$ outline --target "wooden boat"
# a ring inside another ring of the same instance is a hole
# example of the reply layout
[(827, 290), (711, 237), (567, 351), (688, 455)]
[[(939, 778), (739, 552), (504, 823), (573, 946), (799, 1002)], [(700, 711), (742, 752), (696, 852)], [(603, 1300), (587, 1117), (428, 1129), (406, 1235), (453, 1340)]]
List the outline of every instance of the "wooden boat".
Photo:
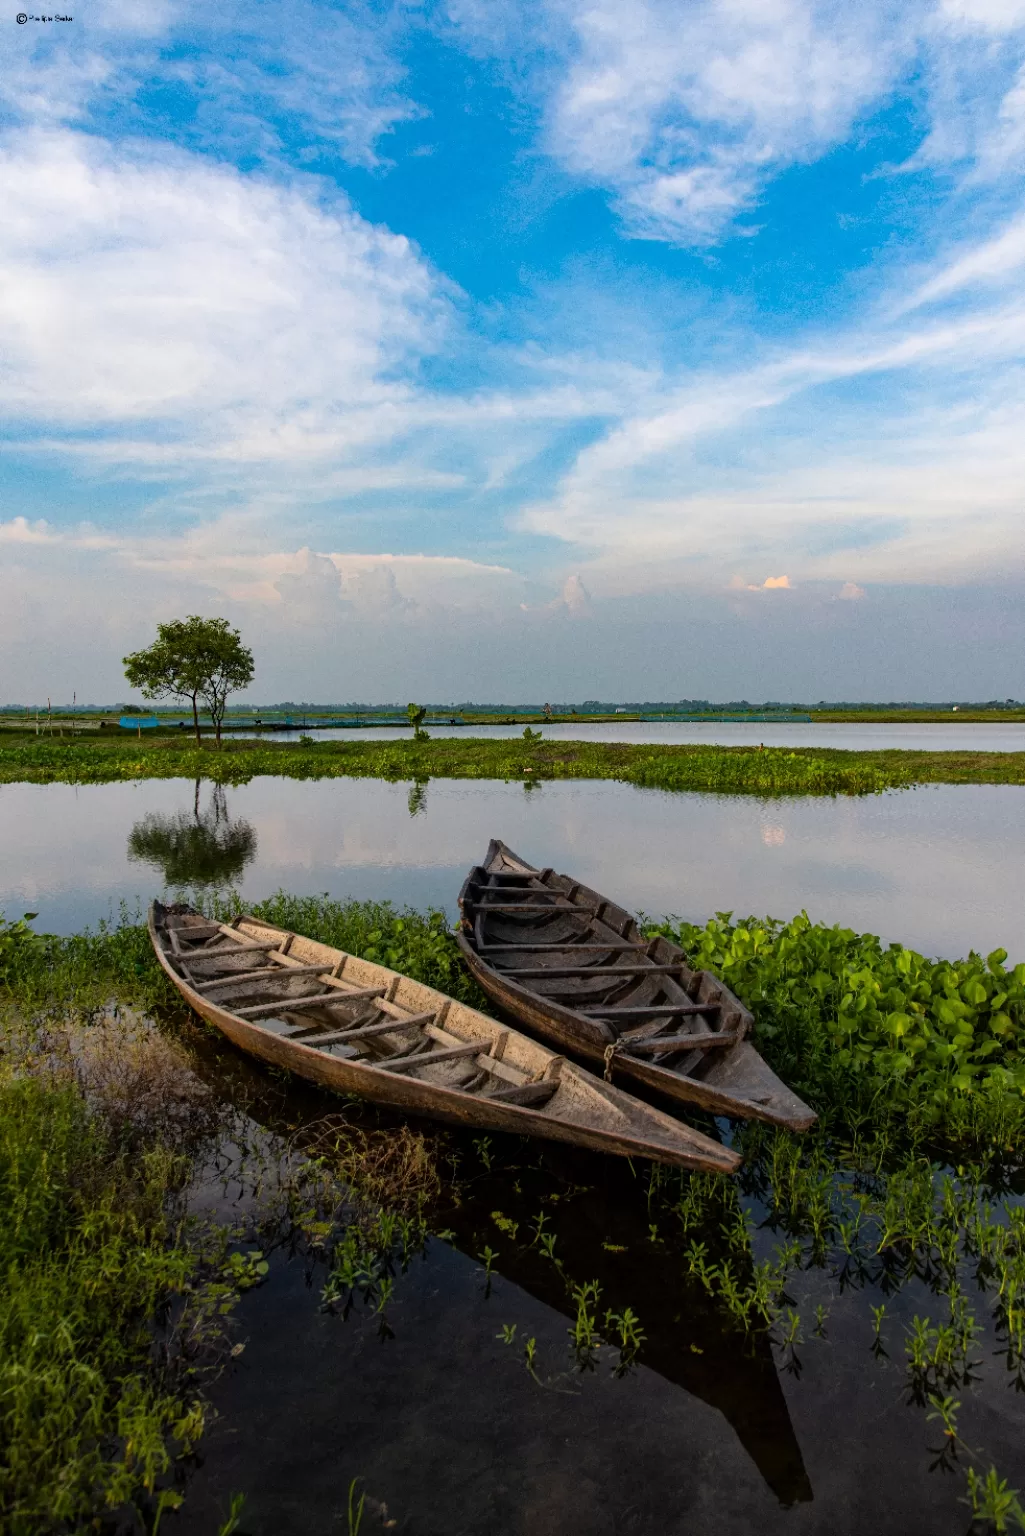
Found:
[(191, 1007), (241, 1049), (328, 1088), (454, 1123), (559, 1140), (628, 1157), (645, 1157), (693, 1170), (732, 1172), (740, 1165), (739, 1156), (709, 1137), (604, 1082), (530, 1038), (433, 989), (376, 964), (246, 916), (225, 924), (209, 921), (188, 907), (153, 903), (149, 917), (149, 931), (160, 964)]
[(571, 877), (531, 866), (500, 841), (493, 840), (483, 865), (472, 868), (459, 897), (462, 920), (458, 942), (469, 968), (487, 993), (510, 1015), (556, 1045), (605, 1064), (606, 1078), (616, 1075), (720, 1115), (758, 1119), (793, 1130), (807, 1129), (817, 1117), (770, 1069), (748, 1039), (754, 1019), (737, 998), (711, 972), (691, 970), (683, 949), (663, 936), (647, 941), (628, 912)]

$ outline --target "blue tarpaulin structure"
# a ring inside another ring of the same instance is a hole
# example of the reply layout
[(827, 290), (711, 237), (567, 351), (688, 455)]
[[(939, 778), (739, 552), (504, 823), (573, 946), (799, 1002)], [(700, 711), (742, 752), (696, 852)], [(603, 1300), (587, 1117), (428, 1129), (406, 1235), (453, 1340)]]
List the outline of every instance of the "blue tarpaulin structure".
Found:
[(119, 723), (122, 728), (156, 728), (160, 723), (156, 716), (145, 716), (125, 715), (120, 717)]

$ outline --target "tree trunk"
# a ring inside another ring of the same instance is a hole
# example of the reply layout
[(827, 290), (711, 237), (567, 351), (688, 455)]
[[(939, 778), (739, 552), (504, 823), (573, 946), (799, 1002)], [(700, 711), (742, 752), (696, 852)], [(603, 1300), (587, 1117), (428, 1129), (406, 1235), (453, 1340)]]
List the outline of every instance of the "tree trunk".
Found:
[(193, 693), (192, 698), (192, 705), (194, 721), (194, 732), (197, 746), (201, 746), (201, 738), (198, 718), (197, 695)]

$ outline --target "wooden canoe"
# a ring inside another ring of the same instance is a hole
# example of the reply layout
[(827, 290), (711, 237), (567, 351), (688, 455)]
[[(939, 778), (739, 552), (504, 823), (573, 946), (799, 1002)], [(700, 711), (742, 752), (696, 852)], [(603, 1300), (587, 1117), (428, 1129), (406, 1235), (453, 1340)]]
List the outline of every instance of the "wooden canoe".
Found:
[(452, 1123), (559, 1140), (628, 1157), (644, 1157), (692, 1170), (732, 1172), (741, 1164), (739, 1156), (711, 1138), (606, 1083), (514, 1029), (394, 971), (247, 916), (229, 924), (211, 922), (187, 906), (152, 903), (148, 926), (159, 963), (192, 1008), (242, 1050), (327, 1088)]
[(532, 867), (500, 841), (493, 840), (483, 865), (472, 868), (460, 894), (461, 928), (458, 941), (467, 964), (485, 991), (512, 1017), (560, 1047), (605, 1064), (606, 1076), (634, 1082), (720, 1115), (758, 1119), (793, 1130), (806, 1130), (818, 1117), (770, 1069), (749, 1040), (753, 1016), (712, 973), (692, 970), (681, 947), (663, 937), (647, 941), (628, 912), (571, 877)]

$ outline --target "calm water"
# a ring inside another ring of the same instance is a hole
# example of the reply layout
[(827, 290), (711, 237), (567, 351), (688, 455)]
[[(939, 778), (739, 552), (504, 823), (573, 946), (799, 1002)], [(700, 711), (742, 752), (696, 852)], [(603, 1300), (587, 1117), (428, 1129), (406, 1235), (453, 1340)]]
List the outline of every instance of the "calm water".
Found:
[[(962, 1479), (929, 1471), (939, 1433), (906, 1398), (903, 1343), (913, 1315), (940, 1314), (921, 1282), (887, 1299), (889, 1358), (874, 1358), (869, 1307), (885, 1299), (874, 1287), (841, 1289), (838, 1275), (815, 1269), (797, 1274), (790, 1290), (805, 1322), (799, 1370), (787, 1373), (767, 1342), (738, 1337), (687, 1279), (680, 1252), (650, 1234), (650, 1210), (627, 1163), (495, 1137), (487, 1170), (471, 1137), (454, 1136), (460, 1189), (436, 1224), (447, 1229), (396, 1283), (388, 1313), (392, 1337), (359, 1305), (347, 1318), (321, 1308), (322, 1271), (277, 1251), (267, 1284), (245, 1295), (236, 1316), (240, 1353), (213, 1387), (215, 1418), (181, 1512), (163, 1519), (168, 1536), (210, 1536), (226, 1519), (232, 1493), (247, 1495), (239, 1536), (343, 1536), (348, 1483), (358, 1476), (369, 1497), (361, 1536), (386, 1528), (411, 1536), (863, 1536), (966, 1536)], [(0, 786), (0, 909), (39, 911), (38, 928), (69, 932), (176, 884), (234, 885), (253, 900), (278, 888), (443, 905), (451, 914), (465, 869), (497, 834), (530, 859), (569, 870), (632, 908), (703, 918), (718, 908), (789, 915), (799, 910), (951, 956), (998, 945), (1023, 956), (1025, 791), (1013, 787), (931, 787), (873, 798), (775, 800), (668, 794), (614, 784), (433, 781), (421, 786), (361, 780), (305, 782), (264, 778), (225, 792), (179, 780), (83, 787)], [(1003, 1369), (987, 1324), (979, 1385), (959, 1389), (961, 1434), (1019, 1488), (1025, 1484), (1021, 1398)], [(339, 1102), (259, 1070), (208, 1036), (199, 1061), (208, 1080), (273, 1134), (316, 1121)], [(566, 1284), (599, 1283), (602, 1307), (634, 1309), (646, 1336), (640, 1364), (620, 1379), (606, 1357), (595, 1372), (572, 1371), (567, 1332), (573, 1311)], [(529, 1233), (544, 1212), (568, 1278), (543, 1256)], [(536, 1339), (539, 1381), (523, 1369), (522, 1340)], [(490, 1293), (479, 1258), (488, 1244), (497, 1251)], [(347, 1118), (388, 1127), (389, 1117), (352, 1107)], [(817, 1305), (829, 1311), (826, 1338), (811, 1335)], [(768, 1257), (775, 1238), (760, 1231), (756, 1257)], [(515, 1347), (500, 1336), (515, 1323)]]
[[(1025, 723), (989, 724), (886, 724), (800, 723), (784, 725), (721, 722), (667, 723), (651, 722), (564, 725), (540, 726), (546, 739), (621, 742), (643, 744), (699, 744), (825, 747), (850, 750), (1025, 751)], [(524, 726), (447, 726), (431, 722), (427, 730), (432, 737), (509, 739), (522, 736)], [(412, 733), (408, 727), (311, 730), (314, 739), (409, 739)], [(297, 741), (302, 731), (274, 732), (267, 739)]]
[(391, 899), (400, 904), (440, 906), (453, 915), (461, 881), (495, 835), (532, 861), (570, 872), (634, 910), (703, 919), (718, 909), (788, 917), (804, 908), (814, 918), (871, 931), (930, 953), (952, 956), (1002, 946), (1014, 957), (1025, 956), (1025, 792), (1015, 786), (936, 786), (867, 798), (761, 800), (651, 791), (613, 783), (551, 782), (526, 790), (519, 784), (434, 780), (424, 786), (344, 779), (311, 782), (263, 778), (224, 793), (176, 780), (80, 787), (17, 785), (0, 786), (0, 907), (11, 915), (38, 910), (40, 930), (71, 932), (111, 915), (121, 901), (144, 906), (155, 893), (201, 881), (234, 886), (253, 901), (281, 887), (296, 892)]
[[(806, 1322), (797, 1360), (784, 1362), (763, 1337), (747, 1340), (732, 1329), (688, 1277), (677, 1244), (651, 1240), (649, 1207), (627, 1163), (493, 1137), (486, 1171), (469, 1136), (454, 1135), (461, 1198), (437, 1212), (448, 1233), (398, 1277), (388, 1309), (389, 1334), (359, 1302), (347, 1317), (319, 1305), (324, 1271), (280, 1252), (272, 1255), (269, 1284), (244, 1296), (236, 1321), (243, 1352), (214, 1386), (215, 1420), (181, 1515), (167, 1518), (167, 1531), (202, 1536), (218, 1530), (234, 1491), (247, 1494), (240, 1536), (299, 1536), (346, 1531), (346, 1493), (357, 1476), (370, 1499), (362, 1533), (392, 1528), (410, 1536), (802, 1536), (966, 1536), (961, 1478), (930, 1471), (939, 1434), (906, 1398), (903, 1341), (914, 1315), (936, 1315), (939, 1302), (919, 1281), (892, 1295), (871, 1284), (843, 1287), (835, 1273), (816, 1269), (795, 1274), (788, 1290)], [(1022, 1398), (1004, 1372), (988, 1325), (977, 1349), (985, 1373), (978, 1385), (959, 1389), (961, 1433), (1020, 1488), (1023, 1480)], [(644, 1330), (643, 1363), (617, 1378), (608, 1352), (592, 1372), (574, 1371), (567, 1333), (575, 1311), (568, 1288), (597, 1281), (603, 1307), (633, 1308)], [(325, 1099), (261, 1075), (251, 1109), (270, 1130), (323, 1115)], [(870, 1307), (886, 1300), (888, 1356), (873, 1355)], [(562, 1271), (544, 1257), (530, 1235), (540, 1213), (556, 1240)], [(536, 1380), (524, 1369), (522, 1344), (536, 1340)], [(489, 1243), (497, 1253), (489, 1289), (480, 1256)], [(827, 1315), (825, 1338), (814, 1337), (811, 1324), (819, 1304)], [(756, 1232), (756, 1258), (768, 1257), (775, 1237)], [(511, 1324), (518, 1330), (512, 1347), (501, 1336)]]

